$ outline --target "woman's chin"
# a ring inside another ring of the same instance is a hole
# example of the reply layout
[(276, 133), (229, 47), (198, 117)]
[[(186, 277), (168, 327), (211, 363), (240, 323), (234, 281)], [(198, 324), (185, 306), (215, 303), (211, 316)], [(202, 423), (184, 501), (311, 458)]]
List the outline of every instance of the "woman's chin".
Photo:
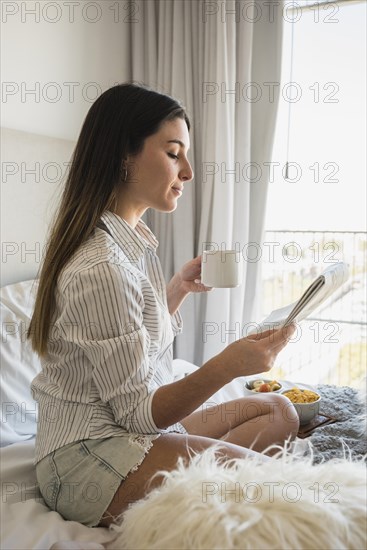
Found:
[(177, 209), (178, 203), (177, 205), (177, 200), (173, 201), (169, 201), (165, 206), (153, 208), (158, 211), (163, 212), (169, 213), (174, 211)]

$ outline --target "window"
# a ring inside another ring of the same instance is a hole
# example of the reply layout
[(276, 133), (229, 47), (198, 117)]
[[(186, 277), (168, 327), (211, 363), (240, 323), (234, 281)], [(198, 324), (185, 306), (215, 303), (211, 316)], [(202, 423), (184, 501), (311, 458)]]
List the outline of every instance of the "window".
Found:
[[(365, 370), (366, 358), (366, 293), (365, 289), (367, 244), (366, 239), (366, 83), (366, 3), (351, 0), (347, 2), (295, 2), (294, 17), (284, 22), (284, 35), (281, 91), (266, 214), (266, 241), (275, 243), (275, 258), (265, 258), (263, 304), (264, 315), (297, 299), (310, 282), (332, 262), (342, 260), (350, 264), (350, 280), (312, 318), (300, 325), (300, 340), (286, 349), (279, 358), (277, 375), (306, 382), (357, 385)], [(309, 8), (300, 10), (299, 5)]]

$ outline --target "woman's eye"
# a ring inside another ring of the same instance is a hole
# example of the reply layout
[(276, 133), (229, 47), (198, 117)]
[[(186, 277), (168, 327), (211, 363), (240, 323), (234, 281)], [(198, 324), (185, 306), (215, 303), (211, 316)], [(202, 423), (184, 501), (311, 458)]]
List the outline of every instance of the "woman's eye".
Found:
[(175, 159), (178, 160), (179, 158), (178, 156), (172, 153), (168, 153), (168, 154), (170, 157)]

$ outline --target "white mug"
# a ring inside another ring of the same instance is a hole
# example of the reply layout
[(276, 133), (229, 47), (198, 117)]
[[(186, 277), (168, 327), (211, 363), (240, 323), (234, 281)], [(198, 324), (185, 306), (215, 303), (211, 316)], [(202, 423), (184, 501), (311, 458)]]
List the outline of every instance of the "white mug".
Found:
[(231, 288), (240, 286), (242, 282), (243, 264), (241, 256), (239, 252), (235, 250), (223, 250), (219, 251), (202, 251), (201, 277), (201, 281), (205, 286), (219, 288)]

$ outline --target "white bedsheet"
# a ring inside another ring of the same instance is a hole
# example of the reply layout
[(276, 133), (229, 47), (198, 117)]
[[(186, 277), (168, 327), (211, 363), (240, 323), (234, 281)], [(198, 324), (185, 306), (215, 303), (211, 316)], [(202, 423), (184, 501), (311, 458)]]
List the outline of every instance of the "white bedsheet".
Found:
[[(86, 543), (97, 543), (109, 545), (114, 538), (107, 528), (88, 528), (77, 522), (66, 521), (56, 512), (50, 511), (37, 491), (35, 469), (33, 465), (34, 447), (35, 439), (23, 442), (19, 442), (0, 449), (2, 490), (0, 517), (1, 525), (1, 541), (0, 546), (2, 550), (19, 550), (23, 549), (48, 550), (55, 544), (52, 549), (73, 548), (87, 549), (98, 548), (98, 546), (90, 546)], [(243, 379), (239, 379), (226, 386), (209, 399), (209, 404), (227, 401), (243, 395)], [(59, 543), (63, 541), (75, 541), (81, 544), (73, 545), (69, 544), (63, 545)]]
[(2, 490), (1, 515), (1, 546), (2, 550), (39, 549), (49, 549), (53, 543), (64, 540), (89, 541), (104, 543), (111, 539), (111, 535), (107, 529), (101, 528), (88, 528), (77, 522), (66, 521), (56, 512), (51, 512), (37, 493), (35, 470), (33, 465), (34, 447), (34, 439), (24, 442), (20, 442), (1, 449), (1, 468)]

